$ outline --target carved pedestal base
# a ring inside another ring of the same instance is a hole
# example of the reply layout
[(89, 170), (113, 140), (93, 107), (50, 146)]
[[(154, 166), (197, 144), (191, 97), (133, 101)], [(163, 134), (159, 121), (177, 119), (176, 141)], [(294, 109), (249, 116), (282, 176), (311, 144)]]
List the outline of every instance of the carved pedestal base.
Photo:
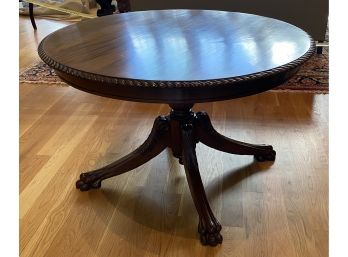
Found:
[(151, 133), (144, 143), (134, 151), (117, 161), (97, 170), (81, 174), (79, 179), (76, 183), (76, 187), (82, 191), (99, 188), (102, 180), (127, 172), (145, 163), (156, 156), (167, 147), (171, 148), (174, 156), (178, 158), (180, 163), (184, 165), (187, 179), (190, 190), (199, 218), (198, 230), (202, 244), (213, 246), (222, 243), (221, 226), (215, 217), (209, 205), (200, 175), (197, 160), (195, 148), (197, 143), (201, 142), (206, 145), (215, 149), (229, 153), (243, 155), (253, 155), (257, 161), (274, 161), (276, 154), (271, 145), (259, 145), (249, 144), (230, 139), (218, 133), (212, 126), (209, 116), (203, 112), (193, 113), (191, 109), (193, 105), (171, 105), (172, 110), (170, 115), (156, 118)]

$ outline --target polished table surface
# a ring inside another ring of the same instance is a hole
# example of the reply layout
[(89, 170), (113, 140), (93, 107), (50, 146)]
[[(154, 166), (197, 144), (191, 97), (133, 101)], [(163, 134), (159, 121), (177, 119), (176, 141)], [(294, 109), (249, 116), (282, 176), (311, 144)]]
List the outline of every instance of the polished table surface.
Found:
[(166, 10), (129, 13), (109, 16), (75, 24), (57, 31), (46, 37), (39, 45), (39, 56), (54, 69), (60, 78), (74, 87), (91, 93), (108, 97), (134, 101), (167, 103), (172, 108), (169, 115), (157, 117), (149, 136), (142, 145), (126, 156), (104, 167), (81, 174), (75, 186), (82, 191), (99, 188), (103, 180), (125, 173), (147, 162), (169, 147), (174, 155), (184, 167), (189, 187), (199, 218), (198, 231), (202, 244), (214, 246), (222, 242), (221, 226), (209, 205), (199, 171), (195, 148), (199, 142), (217, 150), (240, 155), (253, 155), (256, 161), (275, 161), (276, 153), (271, 145), (258, 145), (245, 143), (225, 137), (214, 129), (207, 113), (203, 112), (194, 113), (191, 108), (195, 103), (222, 100), (250, 95), (265, 91), (288, 80), (314, 52), (314, 42), (308, 34), (300, 29), (287, 23), (269, 18), (249, 14), (199, 10)]
[[(161, 11), (147, 11), (108, 16), (75, 24), (62, 29), (46, 37), (39, 46), (39, 53), (42, 59), (56, 69), (61, 77), (69, 83), (80, 89), (94, 93), (116, 98), (146, 102), (189, 103), (222, 100), (265, 91), (282, 83), (296, 71), (293, 70), (312, 55), (314, 47), (313, 41), (307, 33), (288, 23), (256, 15), (218, 11), (196, 10), (165, 10)], [(98, 88), (88, 84), (89, 80), (100, 82)], [(254, 79), (260, 80), (256, 89)], [(133, 90), (125, 90), (124, 86), (130, 86)], [(179, 91), (172, 88), (181, 88)], [(76, 78), (81, 79), (80, 83)]]

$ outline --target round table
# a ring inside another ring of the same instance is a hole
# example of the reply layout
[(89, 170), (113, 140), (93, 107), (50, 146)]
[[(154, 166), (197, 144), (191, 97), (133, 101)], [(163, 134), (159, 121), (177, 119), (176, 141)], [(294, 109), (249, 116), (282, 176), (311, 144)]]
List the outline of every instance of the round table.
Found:
[(305, 31), (285, 22), (252, 14), (202, 10), (162, 10), (137, 12), (109, 16), (81, 22), (61, 29), (44, 38), (38, 48), (39, 55), (57, 74), (61, 79), (77, 89), (106, 97), (134, 101), (157, 103), (167, 103), (171, 109), (169, 115), (157, 117), (149, 136), (139, 148), (119, 160), (99, 169), (81, 174), (75, 186), (82, 191), (100, 187), (102, 180), (127, 172), (147, 162), (168, 147), (184, 166), (190, 190), (199, 218), (198, 230), (202, 244), (215, 245), (222, 242), (221, 226), (210, 208), (201, 179), (196, 156), (195, 146), (199, 142), (215, 149), (229, 153), (243, 155), (253, 155), (257, 161), (274, 161), (276, 153), (270, 145), (258, 145), (245, 143), (228, 138), (218, 133), (213, 127), (207, 113), (203, 112), (194, 113), (191, 109), (195, 103), (223, 100), (242, 97), (266, 91), (288, 80), (314, 52), (315, 48), (313, 40)]

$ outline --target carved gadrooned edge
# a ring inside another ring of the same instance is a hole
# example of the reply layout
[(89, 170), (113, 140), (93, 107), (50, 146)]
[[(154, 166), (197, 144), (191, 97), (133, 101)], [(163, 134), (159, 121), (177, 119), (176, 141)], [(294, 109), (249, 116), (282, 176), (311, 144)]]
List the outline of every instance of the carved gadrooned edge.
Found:
[(97, 83), (110, 84), (121, 86), (140, 87), (163, 88), (181, 88), (202, 87), (206, 87), (227, 86), (236, 83), (243, 82), (270, 76), (289, 70), (293, 69), (301, 65), (309, 59), (315, 52), (315, 41), (307, 34), (310, 40), (310, 46), (307, 52), (296, 60), (272, 69), (247, 75), (228, 78), (207, 80), (181, 81), (169, 81), (147, 80), (131, 79), (111, 77), (82, 71), (80, 70), (69, 67), (58, 62), (46, 54), (44, 50), (44, 46), (46, 38), (42, 40), (38, 47), (38, 53), (40, 57), (47, 65), (56, 70), (82, 79), (86, 79)]

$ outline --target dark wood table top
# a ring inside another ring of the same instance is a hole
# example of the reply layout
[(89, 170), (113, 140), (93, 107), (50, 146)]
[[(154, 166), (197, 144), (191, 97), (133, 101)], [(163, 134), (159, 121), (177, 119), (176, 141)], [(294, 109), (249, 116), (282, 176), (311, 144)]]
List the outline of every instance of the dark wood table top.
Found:
[(72, 86), (88, 92), (109, 97), (144, 102), (189, 103), (223, 100), (258, 93), (274, 87), (288, 80), (314, 52), (314, 42), (306, 32), (286, 22), (251, 14), (202, 10), (163, 10), (125, 13), (84, 21), (61, 29), (47, 36), (39, 45), (39, 55), (49, 66), (53, 67), (61, 78)]

